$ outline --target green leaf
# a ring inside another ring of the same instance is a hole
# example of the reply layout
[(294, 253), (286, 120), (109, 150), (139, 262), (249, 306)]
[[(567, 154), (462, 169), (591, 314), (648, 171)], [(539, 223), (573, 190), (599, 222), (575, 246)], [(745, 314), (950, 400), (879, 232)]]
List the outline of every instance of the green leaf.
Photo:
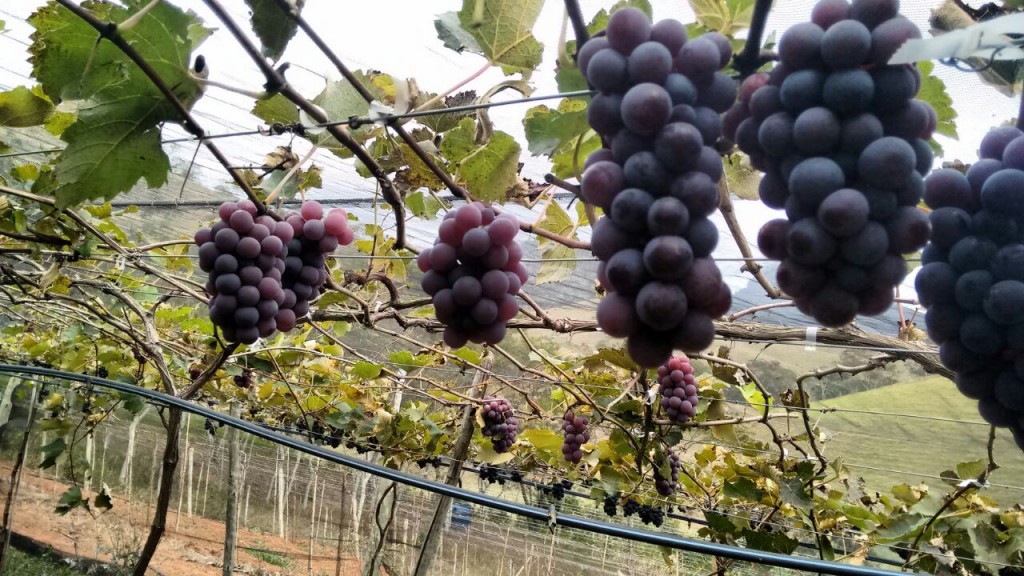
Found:
[(495, 131), (487, 143), (462, 159), (458, 165), (457, 176), (464, 182), (471, 193), (479, 200), (497, 202), (505, 202), (508, 192), (518, 182), (519, 160), (521, 150), (520, 146), (511, 135), (501, 131)]
[[(275, 0), (246, 0), (246, 4), (250, 9), (250, 20), (252, 27), (262, 44), (262, 54), (276, 62), (280, 59), (288, 43), (294, 36), (297, 30), (297, 23), (295, 19), (285, 14)], [(306, 0), (296, 0), (294, 3), (296, 15), (302, 10)]]
[(39, 466), (42, 469), (46, 469), (55, 465), (58, 457), (66, 451), (67, 445), (63, 438), (59, 437), (58, 438), (49, 443), (41, 448), (42, 453), (44, 458)]
[(93, 498), (93, 507), (98, 509), (107, 510), (111, 509), (113, 506), (112, 499), (105, 484), (97, 495)]
[[(506, 75), (518, 72), (528, 75), (541, 63), (543, 47), (532, 34), (532, 29), (540, 13), (545, 0), (463, 0), (463, 6), (458, 15), (460, 26), (476, 40), (484, 55), (496, 66), (500, 66)], [(481, 11), (477, 12), (476, 7), (482, 7)]]
[(515, 456), (511, 452), (499, 453), (495, 452), (490, 442), (486, 441), (485, 443), (480, 445), (477, 452), (477, 460), (483, 463), (494, 465), (498, 465), (506, 463), (512, 460)]
[(556, 151), (552, 157), (552, 173), (562, 179), (580, 179), (582, 175), (582, 169), (584, 162), (589, 155), (603, 146), (600, 137), (596, 132), (589, 131), (583, 134), (583, 140), (579, 143), (578, 150), (576, 140)]
[(790, 555), (799, 547), (799, 542), (787, 536), (783, 532), (775, 533), (764, 532), (749, 529), (745, 529), (740, 533), (746, 540), (748, 546), (754, 549)]
[[(170, 163), (160, 147), (158, 124), (179, 120), (178, 114), (144, 73), (110, 42), (97, 42), (97, 32), (67, 9), (49, 3), (28, 19), (36, 29), (30, 49), (34, 75), (45, 93), (54, 102), (69, 99), (84, 99), (77, 121), (63, 132), (62, 138), (69, 144), (54, 164), (55, 188), (52, 192), (62, 208), (95, 198), (111, 198), (133, 186), (141, 178), (145, 178), (150, 187), (158, 187), (165, 183)], [(193, 44), (206, 34), (195, 15), (164, 2), (157, 5), (150, 14), (121, 35), (151, 66), (188, 109), (202, 92), (188, 74)], [(122, 21), (149, 2), (142, 0), (127, 0), (124, 7), (102, 3), (86, 3), (86, 7), (103, 21)]]
[(77, 120), (77, 114), (68, 112), (56, 111), (51, 114), (44, 127), (49, 133), (55, 136), (60, 137), (67, 128)]
[(260, 118), (265, 122), (269, 124), (278, 123), (287, 124), (291, 124), (299, 121), (299, 115), (297, 107), (292, 102), (282, 95), (278, 93), (269, 98), (256, 101), (251, 113)]
[[(538, 244), (543, 261), (535, 276), (535, 281), (538, 285), (544, 283), (562, 281), (570, 278), (576, 267), (575, 256), (575, 250), (547, 238), (538, 237)], [(553, 198), (548, 204), (542, 217), (536, 222), (535, 227), (553, 232), (564, 237), (575, 238), (575, 226), (569, 215)]]
[[(313, 103), (322, 108), (329, 119), (346, 119), (352, 116), (365, 117), (369, 113), (370, 105), (347, 79), (328, 82), (324, 89), (313, 99)], [(324, 129), (309, 130), (309, 139), (315, 144), (327, 148), (340, 157), (347, 158), (352, 153)], [(382, 73), (367, 73), (356, 69), (353, 74), (360, 83), (369, 90), (374, 98), (383, 102), (388, 100), (385, 94), (375, 87), (374, 79)], [(349, 134), (358, 142), (362, 143), (369, 139), (375, 126), (369, 125), (353, 130), (349, 130)]]
[(460, 53), (464, 51), (483, 55), (484, 51), (473, 35), (463, 28), (459, 21), (459, 14), (455, 12), (447, 12), (439, 15), (435, 21), (435, 28), (439, 38), (446, 47)]
[(767, 413), (771, 409), (773, 402), (772, 396), (766, 398), (763, 394), (752, 381), (744, 385), (739, 387), (739, 389), (745, 399), (754, 409), (763, 414)]
[(457, 164), (480, 147), (475, 141), (476, 135), (476, 121), (472, 118), (464, 118), (453, 128), (446, 133), (441, 145), (440, 151), (449, 162)]
[(561, 454), (561, 449), (563, 442), (563, 437), (552, 430), (547, 429), (531, 428), (521, 432), (518, 437), (532, 444), (536, 450), (546, 453), (549, 455)]
[(952, 100), (948, 93), (944, 82), (933, 74), (934, 63), (927, 61), (916, 63), (921, 76), (921, 86), (916, 98), (924, 101), (931, 105), (938, 117), (936, 132), (943, 135), (954, 139), (958, 138), (956, 123), (957, 113), (953, 106)]
[(724, 483), (724, 493), (726, 497), (758, 503), (762, 498), (763, 494), (754, 481), (746, 477), (739, 477)]
[(437, 214), (443, 207), (442, 203), (434, 196), (421, 191), (417, 191), (407, 196), (405, 200), (406, 206), (416, 217), (427, 220), (431, 220), (435, 219)]
[(36, 90), (31, 90), (23, 86), (19, 86), (11, 90), (4, 92), (0, 92), (0, 125), (12, 127), (27, 127), (43, 124), (50, 117), (54, 110), (54, 106), (50, 100)]
[(573, 146), (578, 138), (590, 129), (586, 116), (587, 102), (582, 99), (563, 99), (556, 110), (543, 105), (537, 106), (527, 110), (523, 123), (531, 155), (551, 155), (557, 150), (566, 146)]
[(986, 459), (979, 459), (977, 460), (969, 461), (958, 463), (956, 466), (957, 475), (962, 479), (970, 479), (977, 478), (988, 468), (988, 463)]
[(358, 377), (364, 379), (374, 379), (380, 376), (383, 367), (381, 365), (363, 361), (358, 361), (353, 366), (352, 373)]
[(727, 36), (734, 36), (741, 31), (749, 28), (753, 14), (755, 0), (688, 0), (694, 12), (698, 23), (708, 29), (720, 32)]
[(65, 515), (73, 509), (77, 507), (88, 507), (88, 502), (82, 498), (80, 486), (74, 485), (64, 492), (59, 499), (55, 511), (58, 515)]
[(142, 397), (132, 394), (130, 394), (122, 397), (122, 407), (133, 416), (138, 415), (145, 407), (145, 402)]
[(779, 480), (780, 496), (784, 502), (788, 503), (796, 507), (801, 508), (808, 506), (811, 502), (811, 498), (807, 491), (803, 480), (797, 476), (792, 478), (783, 478)]

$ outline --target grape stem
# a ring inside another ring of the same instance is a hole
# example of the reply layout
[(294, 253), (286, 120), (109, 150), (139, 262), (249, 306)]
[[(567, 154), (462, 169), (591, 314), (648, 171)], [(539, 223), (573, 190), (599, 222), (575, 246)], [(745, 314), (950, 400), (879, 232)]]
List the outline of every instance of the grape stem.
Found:
[(541, 359), (555, 370), (566, 382), (575, 382), (574, 376), (568, 373), (559, 366), (538, 348), (533, 343), (527, 336), (522, 329), (517, 329), (518, 332), (531, 351), (538, 355)]
[(724, 174), (718, 183), (721, 199), (719, 209), (745, 261), (741, 269), (750, 272), (765, 291), (768, 297), (775, 299), (783, 297), (781, 291), (771, 283), (764, 274), (762, 266), (756, 262), (744, 233), (736, 217), (726, 177)]
[(273, 190), (266, 198), (265, 202), (269, 205), (275, 201), (287, 182), (297, 173), (301, 166), (308, 162), (318, 150), (318, 147), (314, 145), (304, 157), (298, 162), (293, 164), (293, 165)]
[(576, 41), (576, 52), (573, 59), (577, 58), (580, 49), (589, 39), (589, 33), (578, 0), (565, 0), (565, 12), (572, 25)]

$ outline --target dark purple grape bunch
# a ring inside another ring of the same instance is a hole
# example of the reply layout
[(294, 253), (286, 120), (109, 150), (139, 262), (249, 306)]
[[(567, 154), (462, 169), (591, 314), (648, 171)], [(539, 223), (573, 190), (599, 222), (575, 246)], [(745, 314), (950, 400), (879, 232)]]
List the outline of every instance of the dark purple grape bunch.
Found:
[(482, 434), (492, 440), (493, 450), (497, 453), (507, 453), (517, 439), (518, 423), (511, 405), (507, 400), (498, 398), (487, 401), (481, 409), (483, 422)]
[(285, 297), (280, 306), (278, 321), (279, 329), (286, 331), (291, 329), (297, 319), (306, 315), (310, 309), (309, 302), (319, 296), (328, 276), (326, 265), (328, 256), (336, 250), (339, 245), (350, 245), (354, 239), (354, 233), (348, 225), (347, 211), (340, 208), (331, 209), (326, 215), (322, 206), (317, 201), (304, 201), (299, 212), (290, 212), (285, 215), (285, 223), (291, 228), (292, 236), (286, 241), (287, 253), (282, 279)]
[(684, 424), (696, 415), (696, 407), (698, 400), (696, 382), (693, 368), (688, 358), (684, 354), (671, 357), (664, 365), (658, 367), (657, 372), (661, 398), (660, 403), (668, 418), (675, 423)]
[(562, 431), (564, 435), (563, 444), (561, 450), (566, 461), (573, 464), (578, 464), (581, 460), (583, 456), (582, 445), (590, 440), (590, 435), (587, 428), (588, 424), (588, 420), (586, 416), (575, 414), (570, 408), (563, 417)]
[(433, 246), (421, 252), (417, 259), (418, 268), (424, 273), (420, 286), (432, 299), (436, 318), (445, 325), (443, 340), (449, 347), (458, 348), (469, 342), (494, 345), (502, 342), (506, 333), (506, 323), (518, 313), (519, 307), (515, 297), (528, 278), (527, 270), (521, 262), (522, 250), (514, 238), (520, 229), (516, 217), (506, 214), (496, 215), (492, 209), (477, 201), (449, 212), (439, 226), (438, 237)]
[(927, 141), (936, 128), (937, 117), (930, 105), (914, 98), (920, 88), (921, 76), (914, 65), (887, 65), (892, 55), (906, 40), (922, 37), (916, 26), (898, 13), (900, 0), (820, 0), (811, 13), (811, 21), (794, 25), (781, 36), (778, 47), (781, 62), (768, 74), (751, 75), (740, 87), (740, 100), (723, 117), (725, 132), (764, 174), (759, 186), (760, 198), (768, 207), (785, 210), (787, 218), (768, 221), (759, 232), (758, 245), (767, 257), (781, 262), (776, 275), (780, 288), (794, 299), (798, 308), (825, 326), (843, 326), (859, 315), (878, 315), (892, 307), (895, 288), (909, 272), (901, 255), (917, 251), (926, 243), (929, 233), (928, 217), (917, 208), (924, 190), (923, 177), (931, 168), (934, 155)]
[(261, 337), (269, 337), (278, 327), (277, 319), (284, 294), (281, 283), (287, 251), (285, 243), (290, 237), (291, 228), (267, 215), (257, 216), (257, 208), (250, 200), (238, 202), (225, 202), (218, 209), (220, 220), (212, 226), (199, 229), (193, 238), (199, 249), (199, 266), (210, 275), (205, 289), (209, 296), (209, 316), (228, 341), (252, 344)]
[(928, 336), (938, 344), (941, 362), (956, 373), (954, 381), (962, 394), (977, 401), (980, 415), (991, 425), (1010, 428), (1019, 447), (1024, 450), (1024, 195), (1024, 132), (1014, 127), (1000, 127), (989, 132), (981, 142), (979, 160), (964, 174), (952, 169), (936, 170), (925, 181), (924, 200), (931, 209), (932, 240), (922, 252), (922, 265), (914, 279), (919, 302), (928, 309), (925, 320)]
[(716, 32), (688, 40), (685, 26), (676, 20), (662, 20), (653, 25), (644, 13), (634, 8), (624, 8), (610, 15), (606, 36), (591, 39), (580, 48), (579, 64), (590, 84), (599, 90), (588, 106), (588, 122), (608, 146), (588, 156), (581, 184), (584, 200), (602, 208), (606, 215), (594, 225), (591, 243), (593, 253), (599, 258), (598, 279), (608, 292), (597, 309), (597, 324), (611, 337), (626, 338), (629, 355), (641, 366), (654, 367), (666, 361), (674, 348), (693, 351), (707, 348), (715, 338), (712, 320), (730, 309), (731, 294), (710, 254), (718, 243), (718, 229), (708, 218), (720, 205), (718, 182), (723, 176), (722, 159), (714, 147), (722, 132), (720, 115), (736, 101), (736, 83), (722, 71), (733, 55), (728, 41)]
[(669, 448), (667, 454), (669, 476), (667, 478), (662, 474), (661, 467), (654, 468), (654, 476), (655, 488), (658, 494), (664, 497), (668, 497), (675, 493), (678, 487), (679, 472), (681, 465), (678, 455)]

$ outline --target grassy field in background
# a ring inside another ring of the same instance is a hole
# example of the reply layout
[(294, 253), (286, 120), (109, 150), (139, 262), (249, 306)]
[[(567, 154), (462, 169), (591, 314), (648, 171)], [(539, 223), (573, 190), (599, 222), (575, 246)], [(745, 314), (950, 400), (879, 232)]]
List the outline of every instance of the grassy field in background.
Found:
[[(989, 426), (982, 423), (974, 402), (960, 395), (952, 381), (934, 376), (853, 394), (814, 404), (814, 406), (841, 409), (832, 413), (812, 413), (829, 439), (826, 445), (826, 456), (843, 456), (854, 474), (864, 477), (869, 489), (886, 489), (896, 484), (924, 482), (933, 486), (941, 483), (937, 479), (896, 472), (873, 470), (868, 467), (938, 476), (944, 470), (953, 469), (958, 462), (985, 458)], [(997, 433), (994, 455), (1000, 468), (989, 477), (992, 484), (1024, 486), (1024, 455), (1015, 445), (1008, 430), (999, 429)], [(988, 494), (1005, 505), (1024, 502), (1024, 492), (994, 486), (987, 489)], [(894, 413), (976, 422), (980, 424), (888, 415)], [(872, 414), (864, 412), (880, 412), (885, 414)]]

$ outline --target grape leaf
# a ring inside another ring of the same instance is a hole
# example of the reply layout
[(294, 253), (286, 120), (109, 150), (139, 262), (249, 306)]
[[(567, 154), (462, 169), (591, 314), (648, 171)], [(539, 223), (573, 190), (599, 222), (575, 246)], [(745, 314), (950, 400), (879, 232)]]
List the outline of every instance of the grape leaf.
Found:
[(458, 165), (456, 175), (468, 188), (475, 197), (482, 200), (503, 202), (506, 198), (506, 194), (518, 181), (519, 159), (521, 148), (512, 136), (502, 131), (496, 131), (485, 145), (480, 146), (475, 143), (476, 125), (474, 119), (463, 119), (456, 128), (447, 133), (441, 147), (442, 154), (453, 164)]
[[(495, 65), (500, 66), (506, 75), (518, 72), (527, 75), (541, 63), (543, 47), (531, 33), (543, 5), (543, 0), (463, 0), (463, 6), (457, 16), (462, 29), (468, 32), (476, 40), (485, 56)], [(476, 13), (477, 4), (482, 4), (482, 13)]]
[[(280, 59), (289, 42), (295, 35), (297, 28), (296, 20), (283, 13), (282, 9), (275, 0), (245, 0), (246, 5), (250, 8), (250, 21), (253, 28), (262, 45), (262, 54), (276, 62)], [(296, 14), (300, 13), (306, 0), (295, 0), (294, 5)]]
[(444, 46), (460, 53), (464, 51), (484, 55), (484, 51), (474, 37), (460, 25), (458, 12), (447, 12), (439, 15), (435, 21), (435, 28), (438, 34), (438, 38), (442, 40)]
[[(77, 120), (62, 133), (67, 146), (56, 161), (52, 189), (59, 206), (66, 207), (97, 198), (111, 198), (129, 189), (143, 177), (151, 187), (161, 186), (166, 180), (170, 164), (160, 145), (158, 124), (179, 119), (175, 108), (168, 103), (146, 75), (109, 42), (97, 42), (97, 32), (68, 10), (49, 3), (28, 19), (36, 29), (30, 49), (34, 75), (40, 81), (43, 92), (54, 102), (70, 98), (83, 100)], [(188, 74), (193, 40), (200, 41), (207, 34), (194, 13), (183, 11), (167, 3), (161, 3), (135, 26), (123, 33), (123, 37), (143, 57), (187, 108), (202, 94), (200, 88)], [(125, 7), (87, 1), (83, 6), (105, 21), (122, 21), (146, 4), (143, 0), (128, 0)]]
[(556, 176), (563, 179), (580, 178), (584, 162), (590, 154), (602, 147), (601, 139), (594, 131), (588, 131), (583, 135), (583, 139), (578, 148), (575, 140), (568, 145), (561, 148), (552, 156), (552, 173)]
[[(572, 273), (576, 267), (575, 259), (575, 250), (564, 245), (542, 237), (538, 237), (538, 246), (543, 261), (535, 276), (535, 281), (538, 285), (550, 282), (562, 281), (571, 277)], [(535, 224), (535, 227), (553, 232), (561, 236), (570, 237), (575, 237), (575, 226), (570, 216), (556, 201), (550, 200), (542, 216)]]
[(296, 106), (284, 96), (278, 93), (267, 99), (260, 100), (256, 101), (251, 113), (269, 124), (278, 123), (289, 124), (298, 122), (299, 118), (298, 110)]
[(41, 94), (41, 90), (37, 87), (31, 90), (23, 86), (18, 86), (12, 90), (0, 93), (0, 125), (14, 127), (26, 127), (39, 125), (45, 122), (54, 111), (54, 106), (47, 96)]
[(944, 82), (933, 74), (934, 64), (929, 61), (918, 63), (917, 67), (921, 75), (921, 86), (916, 98), (924, 101), (932, 106), (938, 117), (936, 132), (954, 139), (958, 139), (958, 134), (955, 120), (957, 116), (952, 100), (947, 91)]
[(557, 455), (561, 456), (561, 447), (563, 443), (563, 437), (553, 430), (538, 428), (525, 429), (519, 434), (519, 438), (531, 443), (539, 452), (545, 453), (549, 456)]
[(417, 191), (408, 195), (405, 200), (406, 206), (416, 217), (427, 220), (431, 220), (435, 219), (438, 211), (442, 209), (442, 204), (436, 198), (421, 191)]
[(574, 145), (577, 138), (590, 128), (586, 117), (587, 101), (575, 99), (564, 99), (559, 104), (558, 108), (554, 109), (541, 105), (531, 108), (527, 111), (523, 121), (526, 136), (531, 154), (535, 156), (542, 155), (551, 156), (555, 151), (568, 145)]
[(82, 493), (79, 486), (74, 485), (62, 494), (58, 501), (55, 512), (60, 515), (64, 515), (77, 507), (83, 507), (88, 508), (88, 500), (82, 498)]
[[(313, 103), (319, 106), (323, 109), (329, 120), (344, 120), (352, 116), (363, 117), (368, 116), (370, 105), (347, 79), (328, 82), (324, 89), (313, 99)], [(352, 157), (352, 153), (324, 129), (307, 130), (310, 135), (309, 140), (317, 145), (328, 149), (338, 156), (344, 158)], [(382, 73), (375, 72), (370, 74), (356, 69), (353, 73), (359, 82), (370, 91), (374, 99), (387, 103), (392, 102), (373, 80)], [(375, 126), (367, 125), (354, 130), (343, 126), (357, 142), (363, 143), (372, 136)]]
[(698, 23), (711, 30), (717, 31), (727, 36), (734, 36), (741, 31), (749, 28), (752, 19), (755, 0), (687, 0), (694, 11)]

